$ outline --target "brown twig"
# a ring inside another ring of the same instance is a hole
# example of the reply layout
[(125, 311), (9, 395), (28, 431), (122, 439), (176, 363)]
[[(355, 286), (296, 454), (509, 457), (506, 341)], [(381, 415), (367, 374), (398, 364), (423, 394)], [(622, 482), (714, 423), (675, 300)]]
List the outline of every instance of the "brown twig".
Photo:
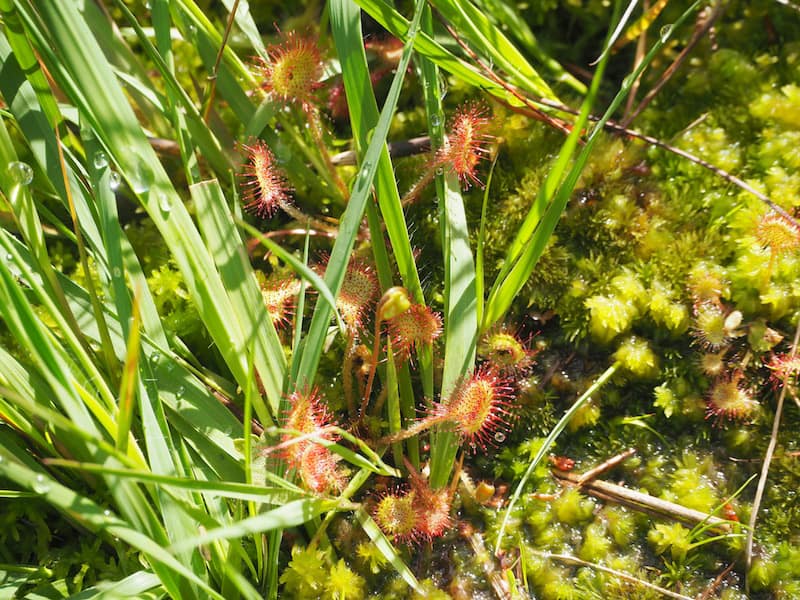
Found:
[[(392, 158), (396, 158), (414, 155), (431, 151), (430, 136), (421, 136), (401, 141), (387, 143), (389, 153)], [(348, 150), (332, 156), (331, 160), (334, 165), (340, 166), (357, 164), (357, 157), (356, 152), (352, 150)]]
[[(746, 539), (745, 554), (746, 573), (749, 574), (752, 561), (752, 555), (755, 527), (760, 506), (762, 501), (771, 462), (776, 448), (783, 408), (787, 392), (789, 373), (787, 372), (784, 376), (782, 388), (778, 398), (770, 439), (765, 455), (751, 511)], [(797, 355), (798, 345), (800, 341), (800, 323), (798, 323), (792, 344), (790, 354), (792, 359)], [(745, 582), (745, 591), (749, 594), (750, 577), (746, 575)]]
[(721, 585), (727, 575), (731, 572), (735, 565), (735, 563), (730, 563), (706, 588), (695, 600), (708, 600), (716, 589)]
[[(638, 68), (644, 59), (646, 53), (647, 35), (647, 28), (645, 28), (638, 37), (637, 42), (633, 66), (633, 72)], [(623, 115), (630, 114), (640, 87), (644, 71), (635, 79), (632, 84), (627, 98), (625, 107), (623, 111)], [(649, 1), (645, 0), (643, 8), (646, 14), (650, 7)]]
[[(613, 121), (607, 121), (604, 126), (605, 128), (648, 143), (686, 159), (710, 171), (734, 185), (750, 193), (794, 225), (800, 228), (800, 223), (787, 211), (775, 203), (767, 196), (760, 192), (738, 177), (684, 150), (650, 136), (628, 129)], [(573, 114), (578, 114), (577, 110), (546, 99), (540, 99), (538, 102), (559, 110)], [(598, 121), (600, 118), (592, 115), (588, 118), (593, 121)], [(524, 107), (518, 107), (516, 112), (524, 112)]]
[(475, 559), (482, 568), (494, 591), (498, 599), (503, 600), (511, 600), (512, 596), (509, 588), (509, 584), (502, 574), (491, 554), (487, 549), (483, 540), (483, 536), (468, 524), (464, 524), (461, 528), (460, 533), (469, 543), (475, 555)]
[(579, 485), (583, 485), (620, 464), (635, 454), (636, 454), (636, 449), (630, 448), (610, 458), (580, 475), (579, 480)]
[(553, 469), (552, 472), (555, 477), (566, 484), (577, 486), (591, 495), (605, 500), (609, 500), (649, 514), (673, 519), (691, 525), (706, 523), (718, 531), (726, 533), (730, 532), (731, 526), (729, 522), (721, 518), (652, 496), (652, 495), (601, 480), (583, 481), (581, 474)]

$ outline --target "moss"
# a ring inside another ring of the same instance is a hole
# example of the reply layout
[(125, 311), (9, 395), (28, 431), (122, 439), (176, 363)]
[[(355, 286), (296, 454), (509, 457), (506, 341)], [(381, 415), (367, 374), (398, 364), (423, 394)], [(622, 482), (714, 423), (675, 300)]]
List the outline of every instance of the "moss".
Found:
[(647, 538), (657, 554), (665, 554), (668, 550), (673, 560), (679, 561), (683, 561), (686, 557), (691, 545), (690, 530), (677, 523), (668, 524), (660, 523), (654, 525), (648, 533)]
[(599, 421), (601, 414), (601, 409), (598, 403), (593, 401), (588, 401), (581, 405), (569, 421), (568, 428), (572, 433), (580, 429), (593, 426)]
[(634, 320), (639, 314), (635, 304), (622, 297), (597, 295), (587, 299), (585, 304), (590, 313), (589, 329), (594, 339), (603, 343), (609, 342), (617, 336), (628, 331), (631, 327)]
[(601, 521), (595, 521), (584, 530), (583, 541), (578, 551), (578, 556), (585, 561), (596, 563), (605, 563), (613, 544), (612, 540), (608, 537), (604, 523)]
[(614, 359), (619, 362), (621, 367), (634, 377), (644, 379), (650, 379), (656, 377), (659, 373), (659, 362), (657, 357), (650, 347), (647, 341), (635, 336), (631, 336), (623, 341), (618, 348), (614, 355)]
[(748, 573), (748, 580), (753, 591), (759, 591), (766, 590), (772, 587), (776, 581), (778, 572), (776, 562), (763, 557), (758, 557), (753, 562)]
[(603, 508), (601, 515), (605, 522), (608, 533), (616, 545), (621, 549), (625, 549), (629, 548), (636, 534), (636, 527), (634, 518), (630, 511), (622, 506), (614, 505), (609, 505)]
[(595, 502), (591, 499), (585, 496), (576, 488), (567, 488), (553, 503), (553, 508), (556, 517), (559, 521), (568, 525), (577, 525), (590, 519), (593, 513), (595, 506)]

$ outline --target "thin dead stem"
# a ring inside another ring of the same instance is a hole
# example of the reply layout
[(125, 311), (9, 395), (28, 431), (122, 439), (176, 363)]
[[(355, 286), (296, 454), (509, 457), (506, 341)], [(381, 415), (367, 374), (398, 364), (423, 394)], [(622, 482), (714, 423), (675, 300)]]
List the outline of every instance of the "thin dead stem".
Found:
[(690, 53), (695, 47), (711, 29), (723, 11), (723, 3), (718, 0), (712, 8), (708, 7), (702, 11), (698, 16), (695, 29), (690, 40), (676, 58), (662, 74), (655, 86), (651, 89), (632, 111), (626, 111), (626, 116), (622, 121), (620, 125), (627, 128), (632, 122), (656, 96), (687, 59)]
[(215, 96), (218, 71), (223, 54), (228, 41), (240, 0), (235, 0), (230, 12), (220, 47), (216, 57), (212, 73), (209, 77), (210, 82), (210, 86), (203, 113), (203, 120), (207, 125), (209, 120), (211, 107)]
[[(745, 584), (746, 593), (749, 594), (749, 587), (750, 581), (748, 576), (752, 561), (755, 527), (766, 484), (770, 466), (776, 447), (785, 398), (787, 393), (789, 374), (785, 373), (782, 388), (778, 398), (770, 440), (765, 455), (751, 511), (746, 539), (745, 556), (746, 573)], [(791, 348), (790, 355), (792, 359), (797, 355), (798, 343), (800, 343), (800, 322), (798, 322)]]
[(624, 581), (630, 582), (635, 584), (657, 592), (667, 597), (683, 600), (694, 600), (693, 598), (680, 594), (635, 577), (627, 573), (586, 561), (570, 555), (549, 553), (536, 550), (531, 550), (534, 554), (567, 564), (588, 567), (614, 576)]

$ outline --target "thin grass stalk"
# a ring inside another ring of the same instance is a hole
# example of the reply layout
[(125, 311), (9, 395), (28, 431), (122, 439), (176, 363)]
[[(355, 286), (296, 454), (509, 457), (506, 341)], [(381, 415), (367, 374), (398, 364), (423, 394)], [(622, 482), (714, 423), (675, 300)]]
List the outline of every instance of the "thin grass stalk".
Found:
[(545, 439), (517, 485), (510, 499), (501, 523), (495, 548), (495, 554), (499, 553), (508, 521), (515, 505), (519, 499), (528, 480), (549, 450), (557, 438), (580, 408), (591, 399), (592, 395), (601, 389), (620, 367), (620, 363), (616, 362), (597, 378), (597, 379), (572, 405), (553, 428)]
[(140, 329), (141, 321), (138, 298), (138, 294), (134, 294), (134, 299), (132, 307), (132, 320), (129, 337), (126, 349), (126, 357), (123, 367), (120, 383), (119, 400), (118, 404), (119, 408), (117, 416), (118, 428), (116, 442), (117, 449), (123, 454), (127, 453), (128, 438), (133, 418), (135, 392), (138, 385), (138, 380), (140, 349)]

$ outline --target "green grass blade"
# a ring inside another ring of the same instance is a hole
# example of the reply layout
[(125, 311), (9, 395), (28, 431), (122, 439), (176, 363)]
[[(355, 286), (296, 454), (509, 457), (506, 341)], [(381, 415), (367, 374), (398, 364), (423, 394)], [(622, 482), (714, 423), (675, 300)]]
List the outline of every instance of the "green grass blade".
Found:
[[(357, 152), (363, 164), (370, 162), (365, 155), (379, 123), (378, 105), (371, 87), (369, 68), (364, 50), (358, 9), (349, 4), (347, 12), (336, 8), (332, 9), (331, 24), (342, 68), (342, 75)], [(387, 149), (380, 149), (374, 184), (382, 216), (403, 283), (416, 302), (425, 303), (415, 262), (392, 165)]]
[(124, 454), (127, 450), (129, 433), (133, 419), (135, 396), (138, 380), (140, 340), (140, 319), (138, 307), (138, 301), (134, 297), (132, 320), (127, 347), (126, 357), (121, 376), (118, 406), (119, 410), (117, 417), (118, 428), (116, 442), (117, 449)]
[[(459, 383), (469, 376), (474, 366), (478, 333), (475, 267), (469, 242), (469, 235), (463, 201), (458, 185), (458, 181), (454, 175), (449, 175), (446, 180), (440, 219), (443, 227), (444, 242), (443, 251), (445, 263), (445, 353), (441, 387), (441, 398), (447, 399)], [(439, 431), (434, 434), (431, 445), (431, 472), (430, 479), (432, 487), (442, 487), (447, 483), (458, 447), (456, 435), (449, 431)]]
[(424, 595), (425, 593), (413, 573), (402, 559), (397, 551), (380, 529), (364, 508), (360, 508), (355, 512), (356, 519), (373, 543), (408, 585), (416, 592)]
[(295, 500), (277, 508), (268, 511), (206, 532), (198, 535), (175, 542), (170, 548), (174, 552), (190, 549), (219, 540), (234, 539), (240, 538), (248, 535), (298, 526), (310, 521), (321, 514), (338, 508), (338, 500), (313, 497)]
[[(340, 226), (336, 241), (332, 250), (324, 280), (334, 294), (339, 293), (349, 259), (378, 167), (381, 154), (388, 152), (385, 144), (390, 122), (399, 97), (402, 81), (411, 56), (413, 37), (411, 43), (406, 44), (382, 112), (370, 140), (347, 207), (340, 221)], [(304, 347), (298, 374), (298, 384), (311, 384), (315, 376), (332, 311), (326, 303), (319, 303), (315, 309)], [(340, 54), (343, 58), (353, 50), (353, 32), (359, 32), (359, 11), (353, 9), (347, 0), (334, 0), (331, 4), (331, 24)], [(414, 26), (416, 31), (418, 27), (422, 3), (418, 0)]]
[[(180, 269), (191, 296), (208, 331), (238, 383), (244, 388), (248, 375), (246, 358), (242, 350), (248, 346), (241, 323), (231, 319), (229, 315), (238, 315), (209, 254), (189, 214), (152, 149), (102, 53), (93, 41), (91, 33), (71, 3), (46, 3), (41, 8), (40, 14), (47, 30), (34, 30), (34, 37), (48, 39), (47, 45), (60, 48), (59, 61), (51, 65), (53, 75), (73, 99), (119, 167), (121, 175), (129, 182), (166, 242)], [(283, 370), (283, 365), (268, 367), (259, 355), (256, 365), (263, 376), (267, 396), (271, 399), (280, 397), (283, 378), (276, 375)], [(89, 97), (81, 93), (84, 89), (94, 91)], [(259, 414), (268, 423), (268, 414)]]
[[(445, 71), (457, 77), (466, 83), (493, 95), (513, 106), (522, 106), (520, 100), (494, 81), (481, 73), (468, 63), (457, 57), (433, 39), (429, 34), (419, 33), (414, 42), (414, 48), (419, 54), (428, 58)], [(355, 0), (360, 7), (393, 35), (406, 42), (409, 38), (408, 33), (411, 29), (409, 21), (398, 12), (390, 5), (382, 0)]]
[(432, 4), (476, 52), (484, 57), (487, 63), (493, 63), (505, 70), (512, 82), (533, 95), (554, 100), (556, 98), (553, 92), (538, 73), (500, 30), (478, 9), (468, 0), (432, 0)]
[(566, 84), (574, 91), (582, 95), (587, 92), (586, 86), (563, 68), (559, 62), (546, 53), (539, 43), (528, 24), (518, 12), (515, 5), (501, 0), (478, 0), (477, 5), (496, 21), (502, 24), (504, 30), (517, 39), (527, 51), (555, 77), (556, 81)]
[(481, 216), (477, 240), (475, 264), (476, 276), (476, 286), (477, 316), (479, 324), (483, 322), (483, 316), (485, 299), (484, 295), (485, 291), (485, 260), (486, 218), (489, 199), (489, 194), (496, 164), (499, 153), (494, 155), (484, 191), (481, 212)]
[[(253, 347), (253, 364), (268, 393), (268, 398), (273, 416), (277, 415), (286, 375), (286, 360), (281, 343), (265, 305), (251, 265), (227, 204), (217, 181), (213, 180), (191, 186), (190, 190), (197, 206), (198, 221), (210, 252), (218, 268), (222, 282), (230, 298), (233, 312), (228, 316), (242, 324), (245, 345), (238, 350), (243, 353), (245, 348)], [(271, 423), (271, 418), (265, 415), (265, 407), (258, 396), (254, 394), (254, 407), (263, 424)]]
[[(485, 332), (504, 315), (532, 272), (554, 230), (603, 127), (628, 95), (634, 83), (668, 40), (668, 34), (657, 40), (634, 71), (626, 77), (620, 89), (603, 115), (595, 124), (573, 165), (568, 169), (569, 161), (577, 146), (577, 133), (587, 122), (591, 106), (599, 88), (600, 82), (609, 54), (604, 53), (574, 129), (563, 146), (538, 195), (534, 204), (508, 250), (503, 267), (494, 284), (487, 301), (481, 331)], [(676, 21), (673, 27), (679, 27), (696, 9), (700, 2), (694, 2)]]
[(156, 541), (132, 528), (124, 521), (112, 515), (102, 507), (62, 485), (48, 475), (31, 470), (7, 455), (0, 448), (0, 473), (20, 486), (35, 493), (43, 500), (67, 516), (79, 522), (92, 531), (121, 539), (144, 553), (149, 563), (157, 573), (164, 587), (175, 597), (183, 597), (182, 592), (185, 588), (180, 585), (175, 575), (182, 577), (205, 591), (209, 596), (221, 600), (225, 600), (205, 582), (180, 563)]
[[(471, 250), (464, 206), (457, 178), (451, 174), (445, 177), (437, 176), (436, 183), (444, 265), (444, 295), (445, 299), (444, 332), (444, 363), (441, 379), (440, 398), (446, 399), (459, 382), (470, 374), (474, 365), (477, 334), (477, 307), (474, 264)], [(438, 67), (424, 56), (420, 61), (426, 111), (429, 124), (429, 131), (434, 149), (442, 143), (444, 116), (442, 110)], [(435, 488), (446, 485), (458, 448), (458, 438), (450, 431), (438, 430), (432, 434), (431, 445), (430, 483)], [(430, 11), (426, 10), (422, 27), (422, 33), (432, 33), (433, 29)]]
[(274, 487), (230, 482), (213, 482), (166, 475), (156, 474), (146, 471), (117, 468), (90, 463), (85, 463), (62, 459), (49, 459), (46, 464), (90, 472), (111, 475), (129, 480), (156, 484), (166, 487), (185, 490), (199, 491), (205, 494), (240, 500), (279, 504), (307, 495), (305, 491), (281, 478), (273, 478), (269, 481), (278, 484)]
[(580, 408), (612, 377), (619, 367), (619, 363), (614, 363), (577, 399), (548, 434), (534, 458), (529, 465), (516, 487), (510, 499), (502, 520), (495, 549), (495, 555), (499, 552), (502, 543), (504, 532), (513, 509), (521, 494), (528, 480), (542, 460), (546, 456), (554, 442)]

